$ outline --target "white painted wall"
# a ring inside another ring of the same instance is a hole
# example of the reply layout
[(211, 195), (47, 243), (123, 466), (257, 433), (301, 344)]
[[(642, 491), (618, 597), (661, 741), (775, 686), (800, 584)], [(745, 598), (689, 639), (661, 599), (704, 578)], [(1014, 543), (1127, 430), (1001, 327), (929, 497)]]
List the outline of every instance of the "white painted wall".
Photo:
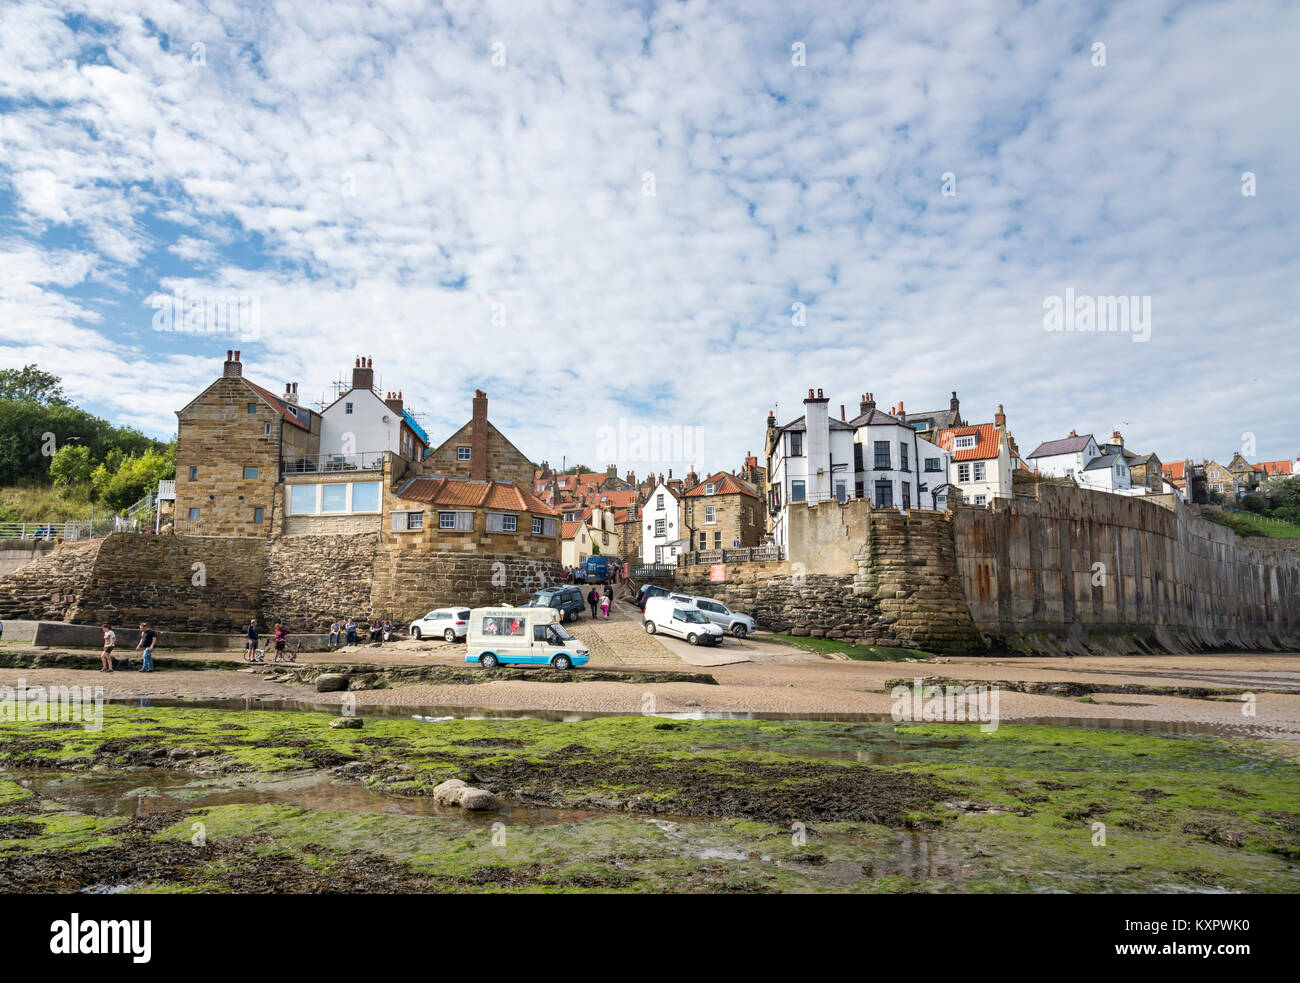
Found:
[[(658, 552), (661, 562), (674, 563), (682, 548), (679, 541), (682, 535), (680, 520), (680, 503), (665, 483), (661, 482), (652, 491), (642, 509), (642, 563), (655, 563)], [(657, 522), (664, 521), (664, 533), (656, 534)]]
[[(353, 389), (321, 413), (321, 454), (357, 454), (380, 451), (400, 452), (400, 433), (403, 414), (393, 412), (373, 391)], [(352, 405), (353, 413), (346, 412), (348, 404)]]

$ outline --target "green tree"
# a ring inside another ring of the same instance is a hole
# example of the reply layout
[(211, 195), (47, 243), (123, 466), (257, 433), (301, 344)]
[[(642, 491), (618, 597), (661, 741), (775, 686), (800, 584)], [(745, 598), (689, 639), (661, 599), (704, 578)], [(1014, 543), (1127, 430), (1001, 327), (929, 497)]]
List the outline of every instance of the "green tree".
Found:
[(62, 390), (60, 377), (42, 370), (36, 364), (29, 364), (20, 369), (0, 369), (0, 398), (24, 402), (32, 402), (47, 406), (67, 406), (68, 402)]
[(79, 443), (69, 443), (58, 449), (50, 463), (50, 477), (56, 484), (67, 487), (89, 483), (96, 466), (89, 448)]
[(119, 511), (135, 503), (156, 486), (159, 480), (175, 478), (175, 444), (163, 450), (151, 449), (139, 455), (124, 456), (118, 451), (110, 452), (108, 459), (94, 470), (92, 480), (95, 497), (110, 508)]

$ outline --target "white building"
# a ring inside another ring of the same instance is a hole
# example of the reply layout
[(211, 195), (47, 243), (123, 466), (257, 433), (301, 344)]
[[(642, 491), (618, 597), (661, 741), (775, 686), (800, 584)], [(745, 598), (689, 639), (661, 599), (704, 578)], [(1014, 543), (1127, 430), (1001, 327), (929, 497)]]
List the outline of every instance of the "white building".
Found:
[(978, 506), (989, 506), (995, 499), (1014, 497), (1013, 474), (1016, 463), (1011, 453), (1009, 437), (1006, 431), (1004, 414), (1000, 405), (994, 423), (949, 428), (940, 432), (938, 439), (939, 445), (952, 454), (947, 481), (960, 489), (962, 502)]
[(415, 461), (422, 460), (429, 443), (426, 433), (404, 408), (401, 393), (389, 393), (386, 399), (373, 390), (374, 372), (371, 359), (357, 358), (353, 370), (352, 387), (322, 411), (320, 447), (322, 459), (340, 458), (346, 462), (353, 458), (365, 458), (388, 451)]
[(682, 537), (680, 501), (664, 480), (660, 480), (650, 493), (642, 508), (642, 562), (649, 563), (675, 564), (678, 555), (690, 548)]
[(901, 418), (879, 411), (871, 394), (864, 395), (859, 405), (860, 414), (851, 421), (829, 417), (828, 402), (821, 390), (811, 391), (804, 401), (804, 416), (778, 428), (773, 414), (769, 414), (766, 448), (769, 472), (769, 508), (773, 515), (772, 535), (777, 545), (784, 547), (787, 541), (787, 508), (792, 503), (865, 498), (876, 508), (942, 508), (951, 454), (922, 437)]
[(1125, 495), (1142, 495), (1148, 493), (1145, 486), (1134, 487), (1127, 457), (1121, 452), (1104, 453), (1092, 434), (1080, 435), (1072, 431), (1069, 437), (1041, 444), (1028, 458), (1039, 475), (1069, 478), (1079, 487)]

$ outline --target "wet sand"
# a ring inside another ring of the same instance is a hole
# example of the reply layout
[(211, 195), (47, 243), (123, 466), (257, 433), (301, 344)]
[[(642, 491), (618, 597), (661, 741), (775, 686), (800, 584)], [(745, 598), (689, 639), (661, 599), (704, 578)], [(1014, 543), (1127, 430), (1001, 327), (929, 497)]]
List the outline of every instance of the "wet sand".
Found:
[[(928, 677), (968, 680), (1223, 687), (1234, 697), (1245, 690), (1255, 694), (1255, 716), (1246, 716), (1240, 700), (1216, 701), (1164, 695), (1097, 694), (1084, 703), (1075, 698), (1000, 691), (998, 710), (1002, 722), (1041, 718), (1166, 722), (1177, 725), (1211, 725), (1223, 732), (1300, 742), (1300, 696), (1268, 691), (1279, 688), (1300, 688), (1300, 654), (1221, 654), (1094, 658), (950, 658), (931, 663), (857, 662), (756, 641), (749, 646), (753, 661), (708, 669), (719, 685), (692, 683), (634, 684), (610, 682), (552, 683), (506, 680), (467, 685), (415, 684), (346, 694), (362, 706), (445, 706), (519, 710), (637, 713), (716, 712), (802, 714), (889, 714), (894, 701), (884, 684), (889, 680)], [(114, 673), (56, 668), (0, 669), (0, 685), (103, 686), (107, 698), (294, 699), (329, 705), (341, 703), (345, 694), (316, 692), (312, 686), (273, 681), (269, 665), (249, 668)], [(366, 648), (353, 652), (303, 654), (302, 661), (402, 665), (463, 665), (464, 645), (404, 642), (382, 649)], [(177, 658), (238, 660), (239, 653), (165, 653)]]

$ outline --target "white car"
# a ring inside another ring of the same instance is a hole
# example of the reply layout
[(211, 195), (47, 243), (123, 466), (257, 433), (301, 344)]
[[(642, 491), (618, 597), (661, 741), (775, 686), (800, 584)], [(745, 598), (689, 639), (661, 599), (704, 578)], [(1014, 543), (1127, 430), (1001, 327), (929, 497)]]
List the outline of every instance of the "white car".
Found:
[(723, 603), (710, 598), (692, 595), (673, 594), (669, 596), (684, 606), (696, 608), (709, 620), (738, 639), (742, 639), (757, 628), (755, 618), (741, 613), (732, 611)]
[(410, 636), (415, 639), (441, 636), (445, 641), (454, 642), (458, 639), (466, 637), (469, 628), (470, 610), (459, 608), (444, 608), (431, 611), (421, 618), (412, 621), (409, 627)]
[(684, 639), (692, 645), (709, 645), (720, 644), (724, 638), (722, 628), (708, 620), (702, 612), (671, 597), (654, 597), (647, 602), (644, 614), (644, 629), (651, 635), (661, 632)]

